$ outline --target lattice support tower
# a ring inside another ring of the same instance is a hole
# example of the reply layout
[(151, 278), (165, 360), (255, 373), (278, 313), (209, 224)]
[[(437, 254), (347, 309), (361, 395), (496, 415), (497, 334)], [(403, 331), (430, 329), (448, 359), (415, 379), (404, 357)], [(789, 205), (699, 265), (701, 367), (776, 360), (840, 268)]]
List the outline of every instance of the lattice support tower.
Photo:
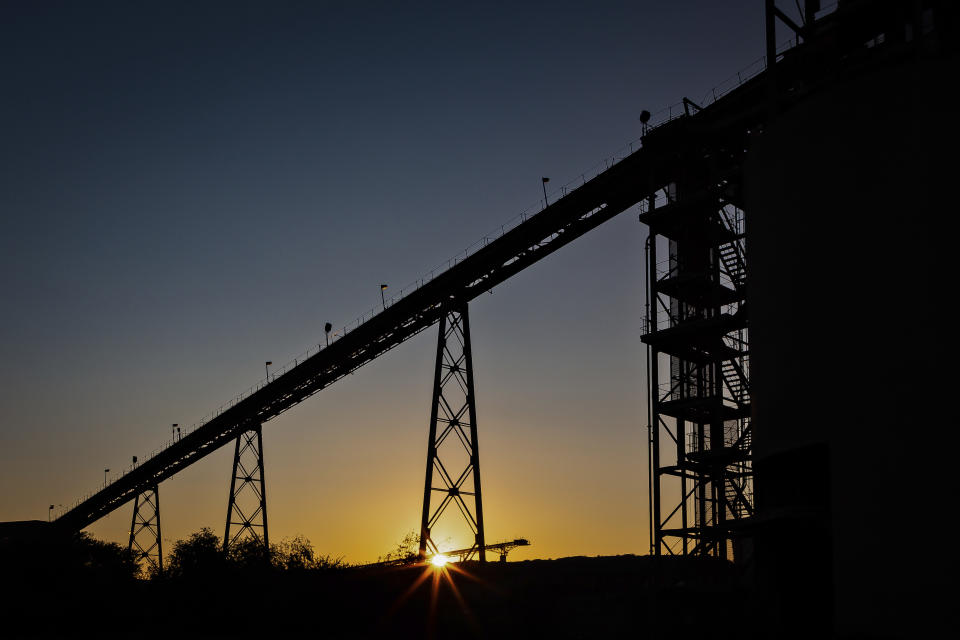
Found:
[(699, 166), (692, 162), (681, 179), (667, 185), (661, 198), (650, 198), (640, 219), (651, 227), (647, 250), (647, 314), (644, 341), (648, 346), (648, 362), (650, 438), (651, 544), (655, 555), (707, 555), (744, 560), (746, 555), (737, 534), (754, 513), (749, 373), (749, 333), (747, 319), (747, 270), (744, 219), (740, 207), (736, 167)]
[(225, 531), (223, 540), (224, 550), (245, 539), (252, 539), (263, 544), (265, 549), (269, 549), (267, 506), (265, 486), (263, 449), (262, 440), (262, 425), (259, 424), (242, 432), (236, 438)]
[(163, 569), (162, 539), (161, 535), (159, 498), (158, 485), (153, 486), (135, 497), (129, 540), (128, 549), (134, 553), (136, 561), (141, 564), (146, 563), (151, 571), (161, 574)]
[[(456, 507), (473, 536), (472, 544), (463, 559), (477, 558), (485, 562), (485, 548), (475, 396), (468, 310), (466, 302), (449, 304), (440, 319), (435, 366), (435, 376), (432, 397), (419, 553), (421, 559), (440, 552), (438, 541), (434, 539), (435, 527), (451, 506)], [(439, 503), (433, 506), (434, 493), (439, 497)]]

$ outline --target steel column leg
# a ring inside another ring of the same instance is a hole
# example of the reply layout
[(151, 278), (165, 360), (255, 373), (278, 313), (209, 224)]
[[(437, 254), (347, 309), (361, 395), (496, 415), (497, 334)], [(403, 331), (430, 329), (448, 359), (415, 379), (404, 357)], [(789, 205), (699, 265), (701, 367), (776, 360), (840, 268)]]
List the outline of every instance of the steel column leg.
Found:
[(475, 395), (472, 360), (472, 352), (470, 334), (468, 310), (466, 303), (461, 309), (462, 328), (464, 337), (463, 350), (467, 374), (467, 400), (469, 407), (470, 431), (472, 445), (471, 450), (471, 463), (473, 467), (473, 477), (475, 496), (476, 520), (476, 543), (480, 562), (485, 562), (485, 538), (484, 531), (478, 441)]
[[(435, 373), (431, 404), (431, 414), (429, 428), (428, 446), (422, 508), (421, 528), (419, 548), (419, 556), (421, 560), (425, 559), (428, 549), (428, 543), (432, 543), (429, 523), (430, 519), (430, 508), (432, 489), (432, 483), (436, 454), (436, 427), (441, 390), (441, 379), (447, 320), (447, 316), (445, 312), (440, 318), (435, 364)], [(438, 549), (434, 547), (428, 550), (432, 553), (436, 553)]]

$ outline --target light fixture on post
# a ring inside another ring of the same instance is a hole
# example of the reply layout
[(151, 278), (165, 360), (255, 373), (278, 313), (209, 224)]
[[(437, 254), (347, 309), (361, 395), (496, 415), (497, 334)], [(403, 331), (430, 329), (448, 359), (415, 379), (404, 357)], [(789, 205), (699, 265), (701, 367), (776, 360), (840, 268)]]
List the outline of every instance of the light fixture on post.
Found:
[(649, 111), (643, 110), (640, 115), (639, 119), (642, 125), (642, 135), (646, 135), (648, 129), (648, 125), (651, 115)]

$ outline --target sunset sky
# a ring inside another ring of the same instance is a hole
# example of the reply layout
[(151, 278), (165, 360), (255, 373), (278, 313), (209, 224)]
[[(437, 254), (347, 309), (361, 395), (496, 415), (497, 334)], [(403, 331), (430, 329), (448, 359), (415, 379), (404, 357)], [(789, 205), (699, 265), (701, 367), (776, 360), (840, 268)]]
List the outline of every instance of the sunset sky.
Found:
[[(403, 3), (347, 2), (5, 2), (0, 10), (0, 296), (0, 520), (46, 519), (48, 504), (67, 505), (128, 466), (133, 455), (144, 457), (169, 439), (171, 422), (188, 426), (264, 377), (264, 361), (283, 363), (323, 340), (323, 322), (341, 326), (380, 304), (380, 282), (399, 290), (541, 200), (541, 175), (556, 188), (590, 171), (640, 136), (640, 110), (656, 112), (686, 96), (696, 101), (763, 55), (762, 2)], [(471, 316), (487, 541), (527, 537), (533, 545), (513, 552), (510, 559), (647, 552), (644, 350), (641, 341), (644, 230), (632, 209), (471, 303)], [(419, 524), (436, 335), (434, 327), (264, 426), (264, 446), (271, 539), (304, 534), (320, 552), (355, 562), (373, 561)], [(160, 485), (164, 545), (208, 525), (222, 536), (233, 447), (222, 449)], [(126, 543), (132, 506), (128, 504), (89, 528), (96, 536)], [(448, 547), (469, 546), (470, 540), (450, 538)]]

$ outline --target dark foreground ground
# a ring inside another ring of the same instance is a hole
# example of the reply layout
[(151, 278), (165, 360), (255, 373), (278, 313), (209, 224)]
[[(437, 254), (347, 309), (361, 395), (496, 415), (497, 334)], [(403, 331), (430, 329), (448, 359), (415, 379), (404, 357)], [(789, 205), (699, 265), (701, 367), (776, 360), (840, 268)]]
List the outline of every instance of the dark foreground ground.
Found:
[(736, 614), (743, 597), (730, 566), (696, 559), (665, 558), (657, 568), (651, 558), (632, 556), (582, 557), (509, 563), (464, 563), (442, 570), (420, 566), (279, 573), (238, 572), (189, 580), (119, 581), (109, 577), (32, 580), (19, 577), (19, 585), (4, 577), (10, 595), (4, 598), (1, 637), (182, 638), (186, 637), (349, 638), (687, 638), (747, 638)]

